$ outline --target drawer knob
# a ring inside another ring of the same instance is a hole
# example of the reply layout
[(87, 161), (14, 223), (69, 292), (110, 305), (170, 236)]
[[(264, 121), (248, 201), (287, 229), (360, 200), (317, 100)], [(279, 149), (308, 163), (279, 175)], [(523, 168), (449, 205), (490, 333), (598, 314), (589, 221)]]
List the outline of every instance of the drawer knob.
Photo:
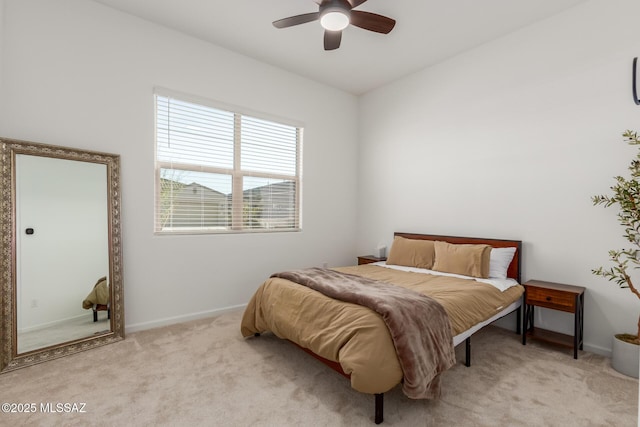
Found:
[(552, 298), (549, 296), (547, 296), (546, 299), (546, 301), (551, 301)]

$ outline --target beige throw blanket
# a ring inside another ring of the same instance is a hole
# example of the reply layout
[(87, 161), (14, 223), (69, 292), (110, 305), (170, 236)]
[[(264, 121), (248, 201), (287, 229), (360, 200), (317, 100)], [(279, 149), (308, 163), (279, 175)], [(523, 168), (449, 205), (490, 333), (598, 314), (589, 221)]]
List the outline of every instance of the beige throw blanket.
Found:
[(442, 306), (432, 298), (414, 291), (387, 283), (327, 269), (310, 268), (306, 269), (277, 273), (271, 276), (282, 278), (306, 286), (332, 298), (365, 306), (380, 314), (389, 329), (404, 376), (403, 391), (409, 398), (420, 399), (438, 398), (440, 390), (440, 374), (455, 364), (455, 354), (453, 349), (451, 327), (448, 316)]

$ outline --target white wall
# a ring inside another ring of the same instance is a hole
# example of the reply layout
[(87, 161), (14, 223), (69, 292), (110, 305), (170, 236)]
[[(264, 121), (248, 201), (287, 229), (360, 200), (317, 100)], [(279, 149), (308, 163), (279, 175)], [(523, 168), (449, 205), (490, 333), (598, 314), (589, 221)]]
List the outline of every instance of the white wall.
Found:
[[(135, 330), (245, 304), (257, 285), (274, 270), (322, 264), (351, 265), (355, 253), (371, 253), (380, 241), (389, 244), (394, 230), (521, 239), (524, 243), (524, 277), (586, 285), (585, 347), (606, 354), (612, 332), (633, 331), (640, 311), (631, 293), (590, 274), (590, 269), (607, 263), (607, 250), (625, 245), (613, 210), (591, 206), (590, 196), (608, 191), (613, 176), (623, 173), (634, 151), (622, 142), (621, 131), (639, 126), (640, 110), (630, 99), (631, 58), (639, 55), (634, 17), (639, 16), (640, 3), (633, 0), (595, 0), (367, 94), (360, 99), (231, 52), (96, 4), (79, 0), (0, 0), (0, 136), (119, 153), (122, 159), (125, 301), (127, 330)], [(153, 235), (153, 86), (159, 86), (305, 123), (303, 233), (171, 237)], [(543, 311), (537, 320), (542, 325), (568, 333), (567, 315)]]
[[(611, 334), (625, 331), (636, 332), (640, 302), (628, 291), (591, 274), (591, 269), (607, 263), (608, 250), (625, 246), (614, 208), (592, 207), (591, 195), (607, 193), (615, 175), (624, 174), (635, 151), (624, 143), (620, 134), (628, 128), (640, 130), (640, 108), (631, 101), (631, 58), (640, 55), (637, 28), (640, 4), (637, 0), (594, 0), (363, 96), (360, 101), (361, 113), (358, 250), (367, 253), (382, 240), (390, 244), (393, 231), (427, 232), (440, 234), (517, 239), (524, 241), (523, 280), (538, 279), (586, 286), (585, 347), (607, 355), (611, 347)], [(538, 310), (537, 324), (562, 332), (573, 331), (569, 314)]]
[[(355, 263), (356, 190), (357, 136), (357, 99), (353, 96), (91, 2), (79, 0), (5, 0), (2, 67), (0, 87), (0, 136), (121, 154), (123, 243), (126, 326), (129, 331), (202, 315), (245, 304), (259, 284), (274, 271), (322, 264), (343, 265)], [(153, 98), (154, 85), (304, 123), (303, 232), (295, 233), (188, 236), (153, 236), (154, 155)]]

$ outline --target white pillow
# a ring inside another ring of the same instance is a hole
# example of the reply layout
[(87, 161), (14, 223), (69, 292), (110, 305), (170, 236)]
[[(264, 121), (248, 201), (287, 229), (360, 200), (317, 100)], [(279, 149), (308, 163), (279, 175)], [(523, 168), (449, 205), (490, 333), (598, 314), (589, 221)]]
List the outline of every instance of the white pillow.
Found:
[(515, 247), (508, 247), (506, 248), (492, 248), (490, 255), (490, 266), (489, 277), (494, 278), (507, 279), (507, 271), (510, 264), (514, 256), (516, 249)]

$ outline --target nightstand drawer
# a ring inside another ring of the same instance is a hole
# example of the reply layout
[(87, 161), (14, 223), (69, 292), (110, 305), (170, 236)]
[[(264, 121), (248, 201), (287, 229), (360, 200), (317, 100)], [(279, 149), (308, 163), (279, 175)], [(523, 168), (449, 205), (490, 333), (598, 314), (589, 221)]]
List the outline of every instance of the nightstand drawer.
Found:
[(569, 312), (575, 312), (576, 306), (576, 295), (574, 294), (558, 290), (548, 289), (543, 289), (535, 287), (527, 287), (526, 296), (526, 304), (534, 305)]

